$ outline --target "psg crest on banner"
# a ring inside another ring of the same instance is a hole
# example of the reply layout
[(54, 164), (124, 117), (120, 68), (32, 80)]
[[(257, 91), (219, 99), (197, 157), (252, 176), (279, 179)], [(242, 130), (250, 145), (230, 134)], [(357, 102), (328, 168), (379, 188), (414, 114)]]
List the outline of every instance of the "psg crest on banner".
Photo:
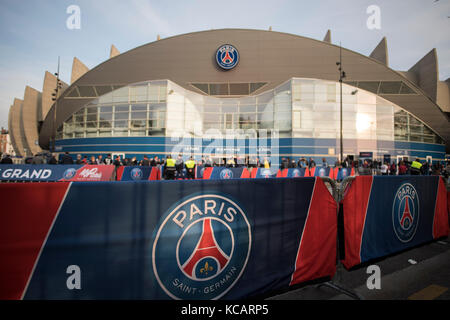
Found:
[(225, 196), (217, 194), (203, 194), (186, 198), (175, 204), (160, 224), (154, 239), (152, 257), (153, 271), (160, 286), (170, 298), (195, 300), (218, 299), (227, 293), (239, 279), (245, 269), (250, 254), (251, 244), (251, 228), (246, 216), (240, 206)]
[(67, 179), (65, 180), (72, 179), (74, 177), (77, 171), (75, 168), (70, 168), (66, 170), (63, 174), (63, 179)]
[(413, 185), (409, 183), (404, 183), (399, 188), (396, 193), (393, 204), (392, 217), (394, 232), (399, 240), (404, 243), (411, 241), (416, 233), (419, 219), (419, 200), (417, 192)]
[(216, 54), (216, 61), (217, 63), (222, 69), (229, 70), (233, 68), (238, 64), (239, 60), (239, 54), (236, 48), (233, 46), (229, 44), (224, 44), (217, 49)]
[(220, 178), (223, 179), (232, 179), (233, 177), (233, 172), (229, 169), (223, 169), (220, 173)]
[(130, 173), (132, 179), (135, 180), (141, 180), (143, 176), (143, 173), (141, 169), (139, 168), (133, 168)]

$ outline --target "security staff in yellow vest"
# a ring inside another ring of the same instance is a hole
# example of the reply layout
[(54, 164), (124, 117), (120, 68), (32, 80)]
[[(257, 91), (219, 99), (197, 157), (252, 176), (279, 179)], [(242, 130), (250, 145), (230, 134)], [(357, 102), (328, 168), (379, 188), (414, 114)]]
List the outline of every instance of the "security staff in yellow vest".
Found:
[(187, 178), (190, 179), (195, 179), (195, 166), (196, 168), (195, 160), (194, 162), (192, 155), (188, 161), (186, 161), (185, 165), (187, 172)]
[(419, 158), (415, 158), (417, 159), (411, 163), (411, 166), (410, 171), (412, 175), (419, 175), (421, 174), (421, 170), (422, 164), (420, 162)]
[(168, 180), (173, 180), (175, 176), (175, 170), (176, 172), (175, 164), (176, 162), (169, 154), (166, 159), (166, 162), (164, 171), (165, 179)]
[(264, 168), (268, 169), (269, 167), (270, 169), (270, 164), (268, 160), (266, 159), (268, 158), (264, 158)]

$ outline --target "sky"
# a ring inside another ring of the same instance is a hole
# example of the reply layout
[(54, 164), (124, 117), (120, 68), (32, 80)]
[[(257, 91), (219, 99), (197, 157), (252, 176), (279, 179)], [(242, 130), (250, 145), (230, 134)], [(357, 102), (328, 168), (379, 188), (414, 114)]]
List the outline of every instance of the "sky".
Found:
[[(109, 59), (110, 45), (114, 44), (121, 53), (156, 40), (158, 35), (163, 38), (196, 31), (227, 28), (242, 28), (279, 31), (321, 40), (330, 28), (332, 42), (365, 55), (369, 55), (383, 37), (387, 37), (389, 66), (396, 70), (406, 71), (431, 50), (436, 47), (438, 58), (439, 80), (450, 79), (450, 0), (314, 0), (258, 0), (173, 0), (167, 1), (135, 0), (0, 0), (0, 127), (8, 127), (8, 111), (15, 98), (23, 99), (24, 89), (28, 85), (42, 92), (45, 71), (56, 72), (59, 55), (61, 61), (60, 78), (69, 84), (73, 57), (77, 57), (90, 69)], [(80, 20), (79, 29), (68, 29), (67, 20), (72, 21), (73, 12), (66, 12), (72, 4), (80, 8)], [(373, 6), (379, 7), (379, 15), (374, 15)], [(374, 24), (380, 28), (367, 27)]]

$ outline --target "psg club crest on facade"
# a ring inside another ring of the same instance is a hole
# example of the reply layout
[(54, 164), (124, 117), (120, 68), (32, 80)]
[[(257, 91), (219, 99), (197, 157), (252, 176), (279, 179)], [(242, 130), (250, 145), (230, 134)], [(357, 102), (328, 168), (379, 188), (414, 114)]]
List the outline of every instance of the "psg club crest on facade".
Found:
[(153, 271), (159, 284), (168, 296), (174, 299), (202, 300), (217, 299), (225, 295), (237, 282), (245, 269), (250, 254), (251, 244), (251, 228), (244, 211), (235, 202), (223, 195), (215, 194), (202, 194), (186, 198), (175, 204), (162, 221), (154, 238), (152, 256)]
[(396, 193), (393, 204), (392, 217), (394, 232), (399, 240), (404, 243), (411, 241), (416, 233), (419, 217), (419, 200), (417, 192), (413, 185), (409, 183), (404, 183), (399, 188)]
[(222, 69), (229, 70), (233, 68), (238, 64), (239, 60), (239, 54), (236, 48), (233, 46), (229, 44), (224, 44), (217, 49), (216, 54), (216, 61), (217, 63)]

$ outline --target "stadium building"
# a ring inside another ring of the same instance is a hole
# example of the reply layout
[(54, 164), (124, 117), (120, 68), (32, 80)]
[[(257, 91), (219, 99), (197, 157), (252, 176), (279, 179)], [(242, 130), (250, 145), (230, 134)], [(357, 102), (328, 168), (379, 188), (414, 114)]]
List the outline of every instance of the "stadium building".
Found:
[(212, 153), (219, 158), (231, 155), (260, 156), (266, 152), (273, 157), (326, 159), (331, 164), (338, 159), (340, 152), (340, 87), (337, 63), (342, 55), (342, 67), (346, 75), (342, 84), (343, 154), (357, 160), (361, 156), (390, 161), (405, 157), (442, 161), (450, 150), (450, 79), (439, 81), (437, 53), (434, 48), (406, 72), (389, 69), (387, 43), (384, 37), (368, 57), (353, 51), (332, 44), (330, 30), (322, 41), (280, 32), (242, 29), (223, 29), (191, 33), (158, 40), (121, 54), (112, 46), (110, 58), (90, 71), (75, 57), (70, 85), (63, 84), (62, 92), (54, 104), (50, 98), (57, 81), (51, 73), (46, 73), (42, 93), (27, 86), (23, 100), (15, 99), (10, 111), (9, 122), (12, 143), (18, 155), (34, 154), (42, 149), (83, 155), (114, 154), (141, 159), (143, 155), (164, 157), (172, 153), (194, 154), (197, 158)]

